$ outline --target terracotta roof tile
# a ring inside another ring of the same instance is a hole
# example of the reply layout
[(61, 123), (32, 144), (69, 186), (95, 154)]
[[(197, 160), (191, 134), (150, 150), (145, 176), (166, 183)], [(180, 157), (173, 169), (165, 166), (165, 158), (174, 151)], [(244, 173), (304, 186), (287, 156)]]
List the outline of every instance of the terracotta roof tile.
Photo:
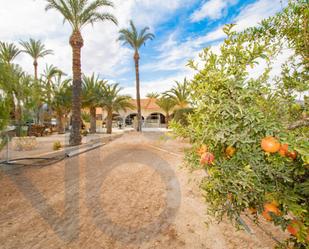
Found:
[[(160, 107), (156, 104), (156, 99), (141, 99), (141, 108), (145, 110), (155, 110), (160, 111)], [(103, 112), (102, 108), (97, 108), (96, 113), (97, 114), (102, 114)], [(136, 101), (134, 98), (132, 101), (131, 99), (131, 103), (135, 106), (135, 110), (137, 105), (136, 102)]]
[[(156, 99), (141, 99), (141, 108), (147, 110), (159, 110), (160, 108), (156, 103)], [(135, 107), (137, 106), (135, 98), (134, 100), (133, 98), (132, 103)]]

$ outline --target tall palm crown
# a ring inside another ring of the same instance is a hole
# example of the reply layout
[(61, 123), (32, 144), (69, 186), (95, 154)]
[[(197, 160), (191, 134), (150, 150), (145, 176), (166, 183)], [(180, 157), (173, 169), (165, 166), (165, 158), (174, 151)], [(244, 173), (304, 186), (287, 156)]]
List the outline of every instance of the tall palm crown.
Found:
[(186, 78), (185, 78), (183, 82), (180, 82), (176, 81), (176, 86), (175, 86), (170, 90), (164, 93), (163, 95), (172, 99), (173, 99), (176, 104), (179, 108), (187, 108), (190, 102), (189, 100), (190, 94), (188, 87), (189, 82), (188, 82)]
[(130, 28), (132, 29), (122, 29), (118, 32), (120, 33), (119, 40), (124, 42), (124, 44), (128, 44), (129, 45), (137, 52), (138, 52), (139, 48), (146, 43), (147, 40), (153, 40), (155, 36), (154, 35), (154, 34), (147, 32), (149, 31), (149, 27), (147, 27), (143, 28), (139, 33), (132, 20), (130, 22)]
[(95, 22), (108, 20), (113, 22), (117, 25), (117, 19), (112, 15), (108, 13), (102, 13), (98, 10), (103, 7), (113, 7), (113, 2), (106, 0), (96, 0), (92, 2), (88, 0), (46, 0), (47, 2), (46, 10), (54, 9), (61, 13), (64, 18), (64, 22), (66, 21), (70, 24), (73, 31), (78, 31), (80, 32), (83, 27), (89, 24), (93, 25)]
[(15, 45), (16, 44), (10, 43), (0, 42), (0, 60), (1, 60), (6, 63), (10, 64), (21, 52)]
[(141, 131), (142, 127), (142, 117), (141, 113), (140, 94), (140, 89), (139, 68), (139, 61), (140, 57), (139, 55), (139, 51), (138, 51), (142, 45), (146, 43), (147, 40), (153, 40), (155, 36), (154, 35), (154, 34), (147, 32), (149, 31), (149, 27), (147, 27), (143, 28), (140, 32), (138, 32), (133, 22), (134, 21), (130, 21), (130, 29), (122, 29), (119, 31), (120, 35), (118, 39), (124, 43), (124, 44), (128, 44), (130, 46), (134, 49), (134, 59), (135, 63), (136, 79), (136, 94), (138, 118), (138, 122), (137, 131)]
[(31, 38), (30, 37), (29, 41), (20, 41), (20, 43), (23, 48), (22, 52), (23, 52), (29, 55), (33, 58), (34, 72), (35, 80), (39, 79), (38, 78), (38, 74), (37, 70), (38, 64), (38, 59), (41, 58), (45, 57), (45, 56), (53, 54), (53, 51), (45, 48), (45, 45), (39, 40), (35, 40)]
[(63, 17), (65, 22), (69, 23), (72, 29), (72, 33), (70, 37), (70, 44), (72, 48), (73, 56), (72, 60), (73, 76), (73, 83), (72, 90), (73, 88), (72, 109), (72, 127), (70, 137), (70, 145), (79, 145), (81, 142), (81, 136), (80, 132), (81, 124), (81, 87), (82, 83), (81, 72), (81, 48), (83, 47), (84, 43), (81, 33), (81, 29), (85, 26), (100, 21), (111, 21), (117, 25), (117, 19), (112, 15), (108, 13), (103, 13), (99, 10), (103, 7), (113, 7), (112, 1), (104, 0), (96, 0), (92, 1), (86, 0), (47, 0), (46, 11), (53, 9), (60, 13)]
[(82, 90), (82, 103), (83, 107), (85, 107), (89, 108), (90, 114), (90, 133), (95, 133), (96, 131), (96, 109), (99, 105), (100, 99), (100, 92), (106, 83), (106, 81), (100, 80), (98, 76), (95, 77), (94, 72), (90, 77), (84, 76), (83, 75)]

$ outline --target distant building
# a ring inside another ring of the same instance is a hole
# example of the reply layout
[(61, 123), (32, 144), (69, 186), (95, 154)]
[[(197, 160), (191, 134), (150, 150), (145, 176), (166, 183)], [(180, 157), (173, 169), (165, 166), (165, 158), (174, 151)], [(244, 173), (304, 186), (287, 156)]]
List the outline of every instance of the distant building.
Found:
[[(166, 120), (164, 111), (156, 104), (156, 99), (150, 98), (148, 99), (141, 99), (141, 108), (143, 124), (143, 127), (151, 128), (156, 127), (166, 127)], [(133, 121), (137, 114), (136, 100), (134, 99), (131, 103), (136, 107), (132, 109), (128, 109), (125, 111), (121, 111), (118, 113), (113, 113), (113, 122), (114, 126), (117, 126), (119, 122), (128, 127), (133, 125)], [(97, 121), (102, 121), (103, 125), (105, 123), (107, 115), (106, 111), (102, 110), (102, 108), (97, 108), (96, 112), (97, 116)]]

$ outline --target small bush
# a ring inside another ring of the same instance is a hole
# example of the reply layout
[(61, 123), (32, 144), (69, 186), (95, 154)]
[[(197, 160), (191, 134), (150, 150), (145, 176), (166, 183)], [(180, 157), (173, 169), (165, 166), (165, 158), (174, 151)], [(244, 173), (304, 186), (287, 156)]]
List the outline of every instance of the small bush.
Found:
[(81, 132), (82, 136), (86, 136), (85, 137), (88, 135), (88, 131), (86, 130), (82, 130)]
[(53, 149), (54, 151), (58, 150), (62, 148), (61, 142), (59, 141), (55, 141), (53, 145)]

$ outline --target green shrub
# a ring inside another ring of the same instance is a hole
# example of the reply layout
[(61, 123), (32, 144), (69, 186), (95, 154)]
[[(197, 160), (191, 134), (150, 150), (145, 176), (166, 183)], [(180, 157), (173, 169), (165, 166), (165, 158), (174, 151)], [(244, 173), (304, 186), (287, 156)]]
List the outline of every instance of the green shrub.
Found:
[(182, 125), (187, 126), (188, 124), (188, 116), (193, 113), (194, 109), (192, 108), (183, 108), (175, 110), (174, 115), (174, 116), (173, 120), (181, 124)]
[(60, 141), (55, 141), (53, 144), (53, 149), (54, 151), (59, 150), (62, 148), (62, 145)]
[[(285, 70), (281, 78), (277, 78), (275, 83), (271, 81), (269, 74), (273, 57), (281, 48), (271, 39), (265, 38), (265, 34), (261, 35), (261, 40), (257, 38), (260, 31), (253, 30), (254, 35), (243, 33), (239, 34), (233, 31), (233, 25), (228, 25), (223, 29), (228, 37), (220, 48), (220, 52), (216, 54), (208, 47), (200, 55), (199, 68), (192, 60), (188, 63), (197, 72), (190, 84), (192, 103), (196, 110), (187, 117), (188, 124), (185, 130), (179, 121), (172, 125), (177, 134), (183, 134), (189, 137), (194, 146), (186, 155), (187, 162), (193, 168), (203, 168), (209, 173), (201, 186), (208, 205), (208, 211), (220, 221), (226, 216), (237, 224), (238, 217), (250, 208), (256, 209), (258, 213), (265, 217), (266, 208), (268, 203), (275, 203), (279, 215), (271, 215), (271, 222), (285, 230), (293, 219), (297, 220), (298, 232), (290, 237), (285, 243), (294, 248), (308, 248), (309, 218), (309, 128), (305, 127), (290, 130), (290, 124), (297, 121), (301, 108), (295, 104), (297, 88), (291, 88), (286, 81), (302, 83), (303, 88), (300, 92), (308, 90), (308, 70), (302, 76), (294, 72), (290, 74)], [(261, 147), (261, 140), (267, 136), (274, 136), (281, 144), (288, 144), (288, 151), (287, 155), (265, 152)], [(263, 60), (267, 66), (264, 72), (258, 78), (251, 78), (248, 70)], [(206, 164), (202, 160), (210, 153), (215, 158), (214, 162)], [(275, 22), (285, 25), (286, 21), (301, 17), (294, 16), (289, 19)], [(232, 156), (227, 155), (227, 148), (236, 149)], [(207, 148), (207, 152), (200, 152), (202, 148)], [(290, 11), (298, 10), (292, 5)], [(269, 28), (264, 20), (265, 28)], [(257, 220), (262, 216), (254, 216)]]

